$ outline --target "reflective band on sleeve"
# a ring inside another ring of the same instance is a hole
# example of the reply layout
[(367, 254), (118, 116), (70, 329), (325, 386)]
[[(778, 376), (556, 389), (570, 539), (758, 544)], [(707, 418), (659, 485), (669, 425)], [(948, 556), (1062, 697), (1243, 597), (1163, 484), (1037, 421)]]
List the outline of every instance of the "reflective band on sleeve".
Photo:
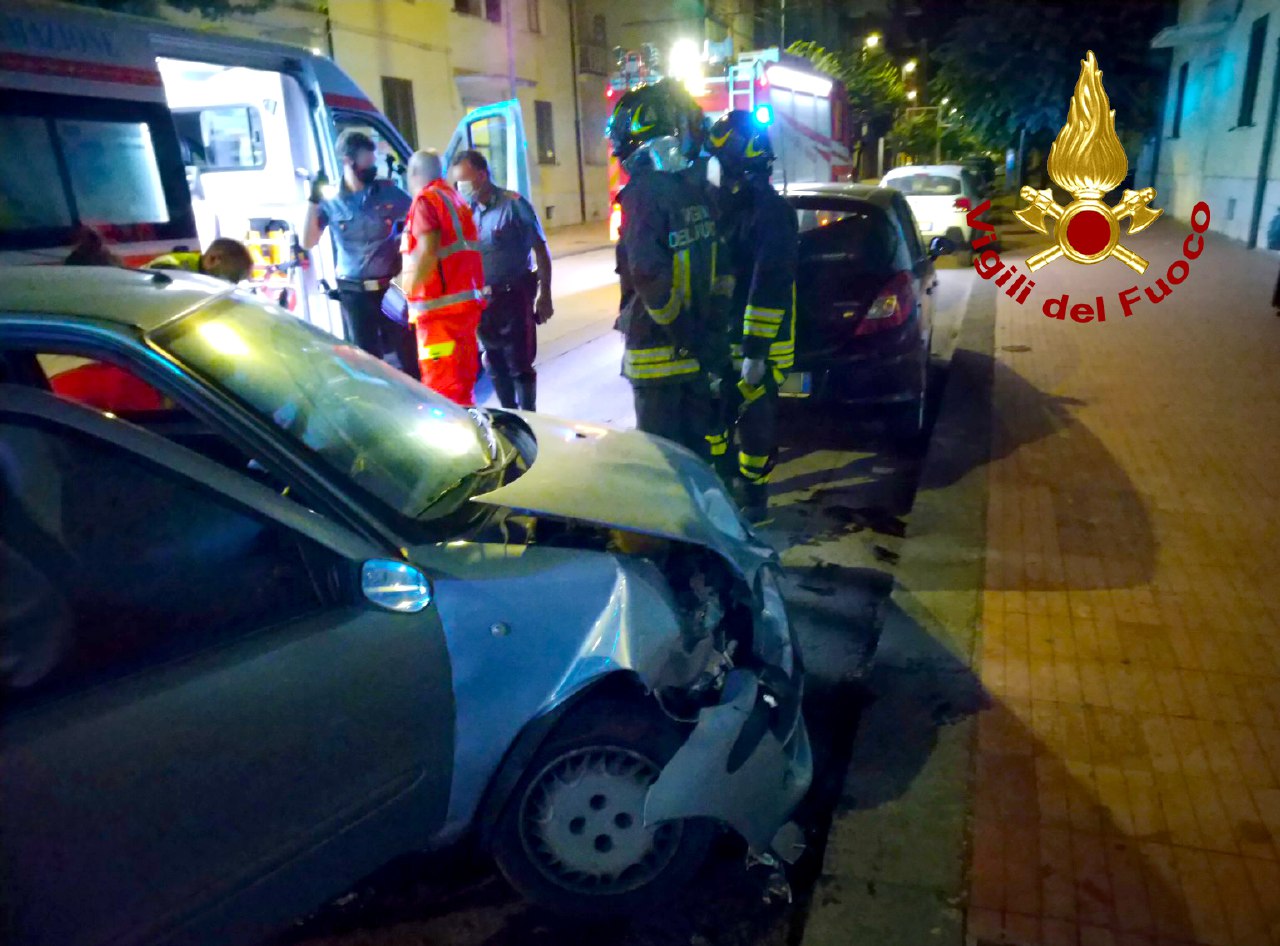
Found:
[(716, 433), (704, 435), (708, 444), (711, 456), (722, 456), (726, 454), (728, 449), (728, 431), (724, 431)]
[(753, 320), (749, 319), (744, 322), (744, 335), (768, 339), (772, 339), (776, 338), (779, 330), (779, 326), (775, 324), (762, 324)]
[(757, 400), (765, 394), (767, 388), (763, 385), (753, 386), (749, 384), (744, 380), (740, 380), (737, 386), (744, 399), (744, 406), (752, 403)]
[(454, 352), (456, 348), (456, 342), (451, 340), (419, 347), (419, 356), (420, 360), (433, 361), (451, 356)]
[(655, 321), (663, 325), (671, 324), (678, 316), (687, 297), (689, 278), (687, 270), (688, 260), (687, 250), (672, 257), (672, 282), (671, 291), (667, 301), (661, 308), (656, 310), (649, 308), (650, 314)]
[(780, 325), (786, 311), (779, 309), (774, 309), (759, 307), (748, 305), (745, 310), (745, 317), (748, 319), (754, 319), (766, 322), (774, 322)]
[(739, 470), (743, 477), (753, 483), (759, 484), (768, 482), (773, 466), (772, 456), (758, 456), (740, 452), (738, 456), (739, 462)]
[(423, 314), (442, 307), (468, 302), (480, 302), (483, 298), (483, 293), (479, 290), (466, 290), (449, 294), (427, 301), (418, 301), (410, 302), (409, 309), (412, 314)]

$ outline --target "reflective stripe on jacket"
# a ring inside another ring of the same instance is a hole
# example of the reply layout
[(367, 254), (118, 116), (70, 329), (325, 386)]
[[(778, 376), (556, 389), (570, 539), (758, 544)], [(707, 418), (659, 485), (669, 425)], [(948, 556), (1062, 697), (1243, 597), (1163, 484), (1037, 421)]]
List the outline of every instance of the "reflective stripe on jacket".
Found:
[(690, 185), (683, 175), (639, 168), (618, 197), (623, 209), (622, 230), (617, 248), (617, 267), (622, 295), (619, 325), (625, 336), (624, 375), (635, 384), (657, 384), (686, 380), (699, 374), (705, 366), (706, 334), (710, 325), (711, 288), (715, 241), (715, 226), (712, 209), (701, 190)]
[(723, 221), (732, 277), (732, 299), (729, 322), (735, 358), (767, 359), (783, 370), (793, 367), (795, 354), (795, 280), (799, 241), (797, 215), (787, 201), (765, 182), (747, 184), (749, 194), (727, 202)]
[[(423, 286), (408, 300), (410, 314), (417, 318), (427, 314), (447, 314), (467, 306), (478, 306), (483, 298), (484, 275), (476, 225), (468, 207), (456, 193), (441, 180), (430, 182), (415, 198), (413, 203), (424, 201), (431, 205), (440, 224), (440, 244), (436, 255), (437, 266), (428, 276)], [(411, 249), (415, 238), (407, 228), (402, 249)], [(416, 205), (409, 210), (410, 227), (416, 212)]]

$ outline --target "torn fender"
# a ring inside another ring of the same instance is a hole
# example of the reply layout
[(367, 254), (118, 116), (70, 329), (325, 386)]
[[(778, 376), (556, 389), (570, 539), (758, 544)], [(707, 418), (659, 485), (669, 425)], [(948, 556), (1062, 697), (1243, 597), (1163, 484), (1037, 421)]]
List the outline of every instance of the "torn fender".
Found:
[(812, 780), (812, 757), (803, 718), (798, 715), (784, 743), (768, 728), (775, 708), (762, 698), (759, 679), (754, 672), (737, 668), (728, 675), (720, 704), (703, 710), (690, 737), (667, 764), (647, 794), (645, 810), (646, 825), (682, 818), (707, 817), (726, 823), (744, 837), (755, 854), (769, 853), (775, 838), (809, 788)]

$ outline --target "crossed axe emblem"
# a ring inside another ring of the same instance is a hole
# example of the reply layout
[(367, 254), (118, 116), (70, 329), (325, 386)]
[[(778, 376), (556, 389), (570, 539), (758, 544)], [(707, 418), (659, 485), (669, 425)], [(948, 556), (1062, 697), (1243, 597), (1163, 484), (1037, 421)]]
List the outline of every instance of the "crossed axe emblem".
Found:
[(1081, 192), (1064, 208), (1055, 202), (1050, 189), (1038, 190), (1024, 185), (1019, 196), (1029, 204), (1014, 213), (1027, 226), (1042, 234), (1048, 234), (1047, 218), (1054, 220), (1057, 245), (1027, 258), (1026, 264), (1032, 273), (1063, 255), (1078, 263), (1093, 264), (1113, 256), (1140, 274), (1145, 272), (1149, 261), (1120, 244), (1120, 220), (1129, 217), (1128, 234), (1135, 234), (1149, 227), (1164, 211), (1148, 206), (1156, 196), (1156, 190), (1150, 187), (1137, 191), (1125, 190), (1120, 202), (1113, 207), (1103, 202), (1100, 194)]

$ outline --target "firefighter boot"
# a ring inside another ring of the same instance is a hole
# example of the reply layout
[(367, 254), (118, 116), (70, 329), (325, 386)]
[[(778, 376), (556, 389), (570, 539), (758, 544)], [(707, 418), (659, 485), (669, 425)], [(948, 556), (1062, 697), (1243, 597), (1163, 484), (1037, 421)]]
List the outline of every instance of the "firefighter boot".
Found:
[(516, 398), (520, 410), (531, 412), (536, 411), (536, 377), (532, 378), (521, 377), (515, 381)]

